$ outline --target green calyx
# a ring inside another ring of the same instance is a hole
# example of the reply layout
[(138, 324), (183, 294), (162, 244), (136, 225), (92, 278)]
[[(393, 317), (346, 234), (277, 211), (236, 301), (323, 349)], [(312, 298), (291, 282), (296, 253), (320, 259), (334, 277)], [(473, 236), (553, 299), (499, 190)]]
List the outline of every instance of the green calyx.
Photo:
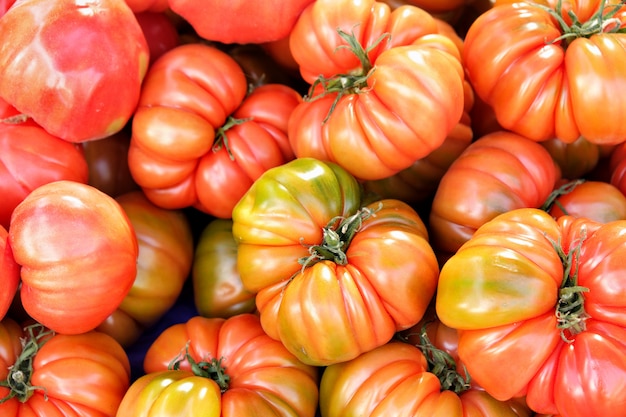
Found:
[(549, 212), (553, 206), (557, 206), (564, 214), (568, 214), (565, 208), (559, 203), (558, 198), (564, 195), (568, 194), (572, 191), (579, 185), (586, 181), (583, 179), (576, 179), (565, 184), (560, 187), (552, 192), (548, 197), (540, 209), (546, 212)]
[(22, 403), (26, 402), (33, 394), (37, 390), (43, 390), (45, 395), (46, 388), (41, 386), (35, 386), (31, 385), (31, 379), (33, 371), (33, 361), (43, 344), (55, 333), (50, 330), (45, 330), (43, 326), (38, 324), (25, 327), (28, 334), (26, 338), (22, 339), (22, 350), (15, 362), (10, 368), (6, 380), (0, 382), (0, 386), (9, 389), (9, 394), (0, 400), (1, 404), (13, 398), (17, 398)]
[(239, 119), (229, 116), (225, 124), (216, 131), (214, 143), (212, 148), (213, 152), (217, 152), (224, 147), (228, 154), (231, 161), (235, 160), (234, 156), (231, 150), (229, 141), (226, 132), (233, 127), (244, 123), (252, 120), (252, 118)]
[(226, 373), (226, 369), (222, 365), (223, 359), (213, 359), (197, 362), (191, 355), (189, 351), (189, 342), (187, 342), (184, 353), (182, 353), (175, 358), (170, 364), (168, 368), (171, 370), (180, 370), (181, 363), (185, 360), (188, 362), (194, 375), (204, 377), (215, 381), (220, 388), (221, 392), (223, 393), (229, 389), (230, 378)]
[(558, 23), (563, 34), (550, 42), (551, 43), (562, 42), (566, 48), (575, 38), (588, 38), (595, 34), (604, 33), (622, 33), (625, 31), (621, 26), (621, 20), (615, 16), (626, 1), (620, 1), (618, 4), (606, 6), (606, 0), (602, 0), (597, 12), (592, 15), (588, 20), (581, 22), (572, 10), (567, 10), (567, 15), (571, 23), (568, 23), (563, 17), (563, 9), (562, 0), (558, 0), (554, 8), (539, 4), (533, 4), (549, 13)]

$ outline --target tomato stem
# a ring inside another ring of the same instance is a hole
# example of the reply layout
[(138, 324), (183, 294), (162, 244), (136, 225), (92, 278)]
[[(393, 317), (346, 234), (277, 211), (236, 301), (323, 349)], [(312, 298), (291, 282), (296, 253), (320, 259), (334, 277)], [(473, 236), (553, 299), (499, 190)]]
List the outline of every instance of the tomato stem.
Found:
[(26, 122), (29, 118), (29, 116), (25, 114), (16, 114), (18, 115), (11, 116), (6, 118), (0, 119), (0, 123), (9, 124), (20, 124)]
[(323, 240), (321, 244), (317, 245), (312, 245), (308, 247), (310, 256), (298, 259), (299, 264), (301, 264), (303, 269), (316, 263), (323, 260), (330, 260), (340, 265), (347, 265), (347, 257), (346, 252), (352, 240), (362, 225), (363, 221), (375, 215), (381, 206), (375, 209), (364, 207), (359, 210), (353, 215), (346, 218), (341, 216), (337, 216), (331, 219), (323, 229)]
[(9, 372), (6, 380), (0, 382), (0, 386), (8, 388), (10, 391), (8, 395), (0, 400), (1, 404), (13, 398), (17, 398), (22, 403), (26, 402), (33, 394), (37, 390), (42, 390), (46, 399), (46, 388), (41, 386), (34, 386), (30, 384), (31, 377), (33, 372), (33, 361), (36, 355), (45, 342), (55, 333), (50, 330), (45, 330), (41, 324), (35, 324), (24, 328), (28, 333), (27, 337), (21, 340), (22, 346), (22, 350), (15, 363), (9, 368)]
[(563, 9), (562, 0), (558, 0), (555, 7), (553, 8), (540, 4), (532, 3), (533, 5), (542, 9), (549, 13), (558, 23), (561, 29), (562, 35), (548, 42), (553, 43), (563, 41), (566, 48), (572, 40), (583, 37), (588, 38), (595, 34), (602, 33), (614, 33), (623, 32), (621, 19), (614, 17), (626, 1), (621, 1), (605, 13), (605, 10), (612, 6), (606, 6), (606, 0), (602, 0), (597, 12), (592, 15), (587, 21), (581, 22), (571, 9), (566, 12), (572, 24), (567, 23), (563, 16)]
[(554, 205), (558, 206), (564, 214), (568, 214), (564, 207), (557, 201), (558, 198), (571, 192), (579, 185), (586, 181), (583, 179), (576, 179), (565, 184), (560, 187), (552, 192), (540, 208), (542, 210), (546, 212), (550, 211)]
[(231, 116), (229, 116), (225, 124), (216, 131), (214, 143), (212, 148), (213, 152), (217, 152), (223, 148), (224, 146), (230, 158), (233, 162), (235, 159), (232, 153), (227, 135), (226, 134), (227, 131), (237, 125), (239, 125), (252, 120), (252, 118), (237, 119)]
[[(390, 37), (388, 33), (382, 34), (373, 44), (366, 48), (359, 42), (354, 32), (348, 33), (339, 28), (337, 30), (340, 37), (345, 40), (347, 44), (338, 46), (337, 49), (347, 49), (356, 55), (360, 62), (360, 67), (348, 73), (335, 75), (329, 78), (320, 75), (311, 86), (309, 94), (303, 98), (308, 101), (312, 101), (330, 94), (336, 94), (328, 113), (322, 123), (325, 123), (330, 117), (339, 101), (344, 95), (351, 94), (356, 94), (367, 91), (367, 81), (375, 69), (369, 58), (369, 52), (380, 44), (385, 38)], [(315, 91), (320, 85), (323, 91), (319, 94), (315, 95)]]
[(574, 341), (567, 336), (574, 336), (582, 332), (586, 329), (586, 321), (589, 317), (584, 308), (584, 298), (583, 293), (589, 291), (589, 289), (578, 285), (578, 269), (580, 250), (585, 237), (584, 230), (580, 239), (574, 247), (569, 249), (567, 255), (563, 250), (558, 242), (552, 242), (564, 266), (564, 270), (562, 282), (559, 291), (559, 296), (555, 308), (555, 314), (557, 318), (557, 327), (560, 331), (562, 340), (568, 343)]
[(181, 364), (185, 359), (188, 362), (194, 375), (204, 377), (215, 381), (220, 388), (221, 392), (223, 393), (229, 389), (230, 377), (226, 373), (226, 369), (222, 365), (223, 358), (221, 359), (217, 359), (213, 358), (209, 360), (196, 362), (189, 352), (189, 348), (190, 342), (188, 341), (184, 349), (184, 353), (179, 354), (169, 365), (169, 369), (175, 370), (179, 370)]

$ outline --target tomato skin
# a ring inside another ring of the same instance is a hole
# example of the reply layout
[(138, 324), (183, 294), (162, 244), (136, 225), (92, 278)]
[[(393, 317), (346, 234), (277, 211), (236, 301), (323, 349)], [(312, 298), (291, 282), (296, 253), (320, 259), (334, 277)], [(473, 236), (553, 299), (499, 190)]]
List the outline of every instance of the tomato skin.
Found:
[(606, 223), (612, 221), (626, 219), (626, 197), (618, 188), (611, 184), (603, 181), (586, 181), (577, 185), (570, 191), (556, 198), (555, 203), (550, 208), (549, 213), (556, 218), (566, 214), (576, 217), (585, 217), (600, 223)]
[(237, 269), (237, 245), (232, 233), (232, 219), (214, 219), (203, 230), (195, 249), (192, 270), (194, 304), (199, 314), (205, 317), (219, 317), (226, 318), (243, 313), (252, 313), (256, 309), (255, 302), (255, 293), (249, 291), (244, 287)]
[[(71, 417), (79, 415), (87, 417), (113, 417), (130, 383), (130, 366), (129, 361), (123, 349), (112, 337), (99, 332), (91, 331), (82, 334), (70, 335), (56, 334), (47, 340), (34, 357), (31, 384), (37, 388), (44, 387), (45, 391), (41, 389), (34, 390), (32, 396), (23, 404), (16, 397), (0, 404), (0, 413), (7, 417), (17, 417), (25, 415)], [(14, 350), (8, 363), (13, 364), (21, 349), (18, 336), (23, 336), (25, 332), (18, 334), (12, 333), (10, 343), (17, 344), (18, 350)], [(0, 367), (0, 376), (3, 380), (7, 378), (7, 367)], [(0, 398), (4, 398), (9, 392), (7, 388), (0, 387)], [(1, 351), (5, 351), (7, 340), (3, 334)], [(6, 318), (0, 329), (7, 328)]]
[[(626, 128), (620, 123), (605, 123), (606, 120), (621, 120), (624, 116), (622, 97), (615, 96), (613, 92), (623, 87), (625, 69), (624, 48), (626, 37), (620, 33), (602, 33), (574, 39), (566, 46), (565, 41), (555, 39), (564, 34), (558, 22), (546, 11), (530, 3), (516, 3), (491, 8), (476, 19), (468, 30), (463, 55), (469, 78), (479, 96), (494, 109), (498, 122), (502, 127), (537, 141), (547, 140), (556, 137), (570, 144), (581, 136), (596, 144), (618, 144), (626, 137)], [(581, 22), (586, 22), (605, 2), (573, 1), (567, 3), (561, 12), (567, 23), (572, 21), (566, 14), (570, 9)], [(624, 9), (613, 16), (623, 22)], [(606, 10), (610, 10), (618, 2), (610, 1)], [(549, 7), (554, 10), (556, 2), (550, 1)]]
[(233, 1), (207, 0), (200, 2), (192, 0), (169, 0), (169, 5), (173, 11), (188, 21), (197, 33), (205, 39), (228, 44), (235, 43), (239, 44), (268, 42), (286, 37), (290, 32), (302, 10), (314, 0), (269, 0), (262, 2)]
[(154, 12), (158, 13), (167, 11), (169, 7), (168, 0), (125, 0), (125, 2), (134, 13), (149, 12)]
[[(419, 8), (408, 6), (391, 11), (388, 5), (373, 0), (360, 2), (350, 0), (334, 1), (318, 0), (305, 9), (290, 35), (290, 48), (304, 80), (312, 85), (309, 97), (294, 110), (289, 122), (289, 137), (296, 157), (311, 157), (337, 163), (359, 179), (372, 180), (385, 178), (406, 168), (438, 147), (463, 115), (463, 86), (464, 74), (457, 45), (447, 36), (439, 32), (439, 26), (433, 17)], [(344, 91), (323, 91), (327, 81), (317, 84), (318, 79), (330, 80), (339, 74), (355, 74), (364, 79)], [(351, 35), (366, 49), (371, 48), (367, 55), (372, 68), (367, 68), (347, 46), (347, 42), (338, 34), (338, 28)]]
[[(195, 410), (190, 414), (179, 414), (183, 416), (210, 416), (239, 417), (265, 415), (314, 417), (318, 401), (318, 368), (303, 364), (287, 351), (280, 342), (272, 339), (263, 331), (258, 316), (251, 314), (240, 314), (227, 319), (196, 316), (184, 323), (176, 324), (164, 330), (148, 349), (144, 361), (144, 370), (148, 375), (165, 371), (172, 360), (176, 359), (188, 343), (190, 355), (195, 361), (217, 359), (221, 359), (221, 365), (230, 378), (228, 388), (221, 394), (221, 404), (214, 404), (220, 397), (205, 404), (217, 414), (202, 414), (202, 410)], [(188, 359), (184, 359), (180, 364), (180, 371), (189, 376), (191, 369)], [(170, 407), (179, 406), (180, 397), (176, 403), (171, 403)], [(128, 415), (120, 411), (120, 417)]]
[[(197, 43), (181, 45), (166, 53), (150, 69), (143, 86), (139, 107), (133, 119), (131, 142), (128, 157), (131, 174), (152, 202), (164, 208), (181, 208), (193, 206), (216, 217), (230, 218), (233, 207), (254, 180), (266, 169), (282, 164), (293, 157), (286, 134), (288, 116), (302, 98), (297, 92), (288, 86), (276, 84), (260, 86), (248, 95), (246, 79), (242, 69), (232, 57), (216, 48)], [(226, 141), (218, 142), (218, 132), (225, 129)], [(229, 116), (239, 120), (231, 128)]]
[(29, 315), (42, 324), (59, 333), (82, 333), (93, 329), (114, 311), (132, 286), (137, 270), (138, 245), (132, 225), (124, 211), (113, 198), (88, 185), (70, 181), (56, 181), (39, 187), (32, 192), (18, 205), (13, 213), (9, 230), (9, 239), (16, 262), (20, 265), (22, 282), (20, 294), (22, 304)]
[(15, 261), (10, 244), (8, 241), (8, 233), (6, 229), (0, 225), (0, 275), (2, 278), (3, 286), (0, 295), (0, 321), (4, 318), (14, 299), (20, 280), (20, 270), (19, 266)]
[[(497, 399), (503, 400), (525, 394), (529, 407), (538, 413), (559, 414), (568, 417), (614, 415), (625, 415), (617, 405), (623, 403), (626, 387), (626, 359), (623, 353), (626, 317), (623, 313), (624, 286), (621, 279), (625, 270), (620, 260), (624, 256), (626, 221), (621, 220), (603, 224), (588, 219), (563, 216), (556, 220), (541, 210), (525, 208), (504, 213), (484, 225), (441, 269), (435, 307), (443, 323), (460, 330), (458, 354), (477, 383)], [(558, 328), (555, 305), (559, 298), (559, 289), (564, 278), (564, 267), (555, 246), (566, 253), (580, 249), (575, 266), (577, 285), (588, 289), (583, 295), (585, 317), (579, 327)]]
[(137, 239), (139, 249), (137, 261), (137, 273), (129, 292), (119, 306), (97, 329), (113, 336), (122, 346), (126, 347), (135, 342), (145, 330), (156, 323), (174, 304), (179, 296), (191, 270), (194, 246), (190, 224), (182, 211), (163, 209), (152, 204), (141, 191), (133, 191), (116, 197), (116, 199), (130, 220)]
[(588, 141), (582, 136), (573, 142), (568, 143), (556, 138), (541, 142), (539, 143), (545, 147), (559, 166), (563, 178), (574, 180), (583, 177), (591, 172), (596, 167), (600, 160), (601, 156), (601, 147)]
[(149, 50), (149, 63), (150, 65), (163, 54), (169, 50), (179, 45), (179, 39), (178, 32), (173, 22), (164, 12), (148, 11), (136, 12), (135, 16), (144, 34)]
[(93, 0), (86, 2), (74, 0), (61, 0), (53, 2), (38, 0), (19, 0), (3, 17), (0, 23), (0, 36), (3, 40), (0, 50), (0, 97), (34, 120), (51, 134), (72, 142), (80, 142), (102, 138), (121, 130), (132, 115), (137, 104), (142, 80), (148, 67), (149, 53), (144, 35), (132, 12), (122, 0)]
[(553, 190), (560, 175), (558, 167), (545, 148), (529, 139), (510, 132), (498, 131), (479, 138), (465, 149), (451, 165), (441, 179), (432, 203), (429, 219), (431, 241), (435, 249), (447, 253), (454, 253), (463, 243), (469, 239), (478, 227), (499, 214), (516, 208), (529, 207), (540, 208)]

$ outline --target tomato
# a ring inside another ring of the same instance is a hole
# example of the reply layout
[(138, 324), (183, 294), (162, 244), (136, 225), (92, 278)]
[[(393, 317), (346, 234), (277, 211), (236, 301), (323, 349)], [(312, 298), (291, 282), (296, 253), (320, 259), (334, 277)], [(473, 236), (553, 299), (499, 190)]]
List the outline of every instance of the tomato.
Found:
[[(626, 7), (616, 0), (573, 1), (563, 2), (551, 0), (549, 6), (542, 6), (529, 2), (516, 2), (491, 8), (474, 21), (465, 38), (464, 58), (468, 75), (477, 94), (492, 107), (501, 126), (537, 141), (547, 140), (555, 137), (569, 143), (583, 136), (593, 144), (618, 144), (626, 138), (626, 127), (621, 123), (606, 123), (607, 120), (622, 120), (626, 114), (624, 99), (614, 93), (622, 88), (626, 82), (626, 37), (618, 32), (626, 15)], [(562, 26), (556, 17), (562, 18), (566, 27)]]
[(545, 147), (559, 166), (563, 178), (574, 180), (580, 178), (593, 171), (599, 162), (601, 157), (601, 147), (588, 141), (584, 138), (580, 137), (573, 142), (567, 143), (559, 139), (553, 138), (539, 143)]
[(12, 366), (0, 366), (0, 412), (3, 417), (18, 417), (25, 416), (42, 417), (46, 416), (73, 417), (79, 416), (90, 417), (113, 417), (130, 383), (130, 370), (129, 361), (122, 347), (110, 336), (94, 331), (73, 335), (54, 334), (39, 327), (28, 327), (22, 332), (19, 326), (10, 319), (5, 319), (0, 325), (0, 365), (8, 364)]
[(242, 69), (232, 57), (216, 48), (201, 44), (186, 44), (169, 51), (151, 67), (143, 86), (139, 107), (133, 119), (131, 140), (128, 158), (131, 174), (152, 202), (164, 208), (182, 208), (192, 206), (215, 217), (230, 218), (233, 207), (256, 178), (268, 168), (282, 164), (294, 157), (287, 136), (287, 120), (293, 109), (301, 100), (301, 96), (289, 86), (279, 84), (263, 85), (247, 95), (247, 83)]
[(146, 374), (138, 379), (127, 392), (118, 410), (118, 417), (148, 416), (195, 417), (243, 417), (264, 415), (311, 417), (315, 416), (318, 400), (318, 373), (317, 368), (302, 364), (277, 341), (264, 334), (257, 316), (250, 314), (241, 314), (227, 319), (196, 316), (183, 323), (173, 325), (163, 331), (146, 352), (144, 364)]
[(459, 330), (458, 354), (472, 378), (490, 394), (501, 401), (525, 394), (529, 407), (538, 413), (557, 414), (567, 417), (624, 416), (623, 402), (626, 394), (626, 319), (624, 306), (625, 292), (622, 278), (625, 272), (622, 260), (626, 249), (626, 220), (600, 223), (588, 219), (562, 215), (557, 221), (541, 209), (521, 208), (501, 214), (481, 227), (443, 266), (439, 279), (436, 298), (437, 315), (443, 323)]
[(113, 198), (86, 184), (63, 180), (45, 184), (32, 191), (15, 209), (10, 222), (9, 237), (15, 260), (21, 267), (21, 285), (20, 296), (23, 307), (30, 316), (45, 326), (59, 333), (75, 334), (92, 330), (115, 310), (131, 288), (137, 272), (138, 245), (132, 225), (124, 211)]
[(0, 225), (0, 275), (2, 278), (3, 286), (0, 292), (0, 321), (4, 318), (13, 301), (19, 284), (20, 274), (20, 269), (14, 258), (11, 247), (8, 241), (8, 233), (6, 229)]
[(137, 104), (142, 80), (148, 66), (149, 54), (144, 35), (134, 15), (123, 0), (59, 0), (52, 2), (44, 0), (19, 0), (0, 20), (0, 96), (53, 135), (72, 142), (80, 142), (102, 138), (121, 130), (132, 115)]
[(419, 321), (432, 297), (438, 274), (437, 260), (429, 243), (425, 226), (418, 214), (405, 203), (398, 200), (380, 200), (361, 208), (358, 182), (338, 165), (309, 158), (301, 158), (269, 170), (258, 179), (233, 210), (233, 234), (238, 244), (238, 269), (244, 286), (257, 294), (256, 303), (264, 330), (272, 337), (279, 340), (303, 362), (321, 366), (351, 359), (368, 350), (386, 343), (394, 333)]
[(439, 24), (430, 14), (416, 7), (406, 6), (392, 11), (387, 4), (375, 1), (335, 0), (317, 0), (305, 9), (290, 34), (290, 49), (304, 80), (312, 85), (306, 99), (297, 106), (289, 120), (289, 138), (296, 156), (315, 158), (336, 163), (361, 180), (373, 180), (385, 178), (405, 169), (440, 146), (462, 116), (464, 91), (463, 87), (464, 73), (457, 44), (445, 34), (439, 33)]
[(155, 324), (176, 302), (191, 270), (194, 248), (194, 244), (190, 224), (182, 211), (163, 209), (152, 204), (141, 191), (133, 191), (116, 197), (116, 199), (130, 220), (138, 242), (137, 274), (129, 291), (119, 306), (97, 329), (114, 337), (122, 346), (126, 347), (135, 342), (144, 331)]
[(429, 227), (432, 245), (436, 250), (453, 254), (463, 243), (469, 239), (477, 228), (499, 214), (516, 208), (527, 207), (540, 208), (551, 193), (560, 177), (559, 169), (546, 149), (529, 139), (510, 132), (498, 131), (479, 138), (465, 149), (451, 165), (442, 178), (433, 199), (429, 219)]
[(161, 12), (165, 12), (169, 9), (169, 5), (168, 0), (125, 0), (125, 2), (133, 12), (137, 13), (146, 12), (154, 12), (158, 13)]
[(622, 193), (626, 194), (626, 143), (617, 146), (611, 151), (608, 157), (607, 171), (608, 181), (619, 189)]
[(437, 375), (429, 371), (429, 365), (425, 356), (419, 348), (410, 344), (394, 341), (365, 353), (350, 361), (328, 366), (323, 372), (320, 387), (320, 408), (322, 417), (336, 417), (350, 415), (420, 416), (445, 417), (529, 417), (533, 414), (526, 408), (515, 403), (510, 404), (496, 400), (483, 391), (475, 389), (470, 389), (459, 394), (452, 390), (444, 389)]
[(128, 153), (130, 145), (130, 132), (127, 128), (106, 138), (93, 141), (83, 142), (81, 145), (88, 167), (89, 172), (88, 177), (88, 184), (113, 197), (139, 189), (139, 187), (133, 179), (128, 164)]
[(252, 313), (255, 309), (255, 293), (247, 290), (243, 284), (237, 268), (237, 243), (233, 237), (232, 231), (233, 219), (214, 219), (203, 230), (195, 250), (192, 269), (194, 304), (199, 314), (205, 317), (220, 317), (225, 318), (244, 313)]
[(151, 11), (135, 12), (135, 17), (141, 28), (146, 39), (149, 50), (149, 55), (150, 59), (149, 64), (151, 64), (162, 55), (169, 50), (179, 45), (179, 39), (177, 29), (172, 20), (167, 16), (165, 12)]
[(0, 0), (0, 17), (4, 15), (9, 8), (14, 4), (16, 0)]
[(208, 40), (229, 44), (234, 43), (240, 44), (269, 42), (286, 37), (290, 32), (296, 20), (304, 8), (314, 0), (266, 0), (262, 2), (207, 0), (200, 2), (193, 0), (169, 0), (170, 8), (188, 22), (200, 36)]
[[(33, 122), (13, 124), (0, 123), (0, 193), (3, 199), (0, 209), (0, 225), (8, 229), (11, 215), (16, 206), (32, 191), (42, 184), (59, 180), (69, 180), (84, 183), (88, 182), (88, 167), (85, 157), (80, 148), (70, 143), (52, 135)], [(8, 108), (0, 112), (0, 118), (12, 116), (15, 109)]]
[(559, 217), (565, 214), (576, 217), (584, 217), (601, 223), (605, 223), (617, 220), (626, 220), (626, 196), (616, 187), (609, 183), (601, 181), (579, 181), (566, 183), (554, 192), (554, 199), (550, 199), (546, 207), (544, 206), (553, 217)]

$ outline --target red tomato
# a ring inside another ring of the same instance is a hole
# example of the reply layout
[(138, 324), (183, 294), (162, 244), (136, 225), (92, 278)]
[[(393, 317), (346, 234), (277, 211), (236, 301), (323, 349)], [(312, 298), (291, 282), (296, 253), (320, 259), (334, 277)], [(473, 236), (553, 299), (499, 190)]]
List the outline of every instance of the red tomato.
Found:
[(553, 196), (543, 208), (547, 210), (554, 217), (559, 217), (565, 215), (569, 215), (575, 217), (584, 217), (602, 223), (606, 223), (617, 220), (626, 220), (626, 196), (616, 187), (609, 183), (601, 181), (579, 181), (568, 182), (553, 192)]
[(141, 82), (148, 66), (149, 54), (144, 35), (132, 12), (122, 0), (19, 0), (0, 20), (0, 96), (53, 135), (72, 142), (80, 142), (106, 137), (122, 129), (134, 112), (139, 96)]
[(57, 181), (40, 186), (28, 195), (14, 210), (9, 229), (9, 240), (16, 261), (21, 267), (21, 302), (27, 313), (34, 319), (58, 333), (82, 333), (93, 329), (103, 321), (117, 308), (132, 286), (137, 270), (138, 245), (131, 223), (120, 205), (111, 197), (88, 185), (70, 181)]
[(14, 4), (16, 0), (0, 0), (0, 17), (4, 15), (9, 8)]
[(153, 203), (164, 208), (182, 208), (192, 206), (215, 217), (230, 218), (233, 207), (257, 177), (270, 168), (294, 158), (287, 136), (287, 121), (292, 111), (301, 100), (301, 96), (292, 88), (279, 84), (262, 85), (246, 96), (247, 84), (241, 67), (227, 54), (213, 47), (201, 44), (184, 44), (168, 52), (151, 67), (144, 83), (139, 107), (133, 119), (131, 141), (128, 158), (132, 176)]
[(442, 177), (432, 202), (429, 223), (432, 244), (435, 249), (447, 253), (454, 253), (463, 243), (469, 239), (477, 228), (499, 214), (516, 208), (527, 207), (537, 208), (542, 206), (554, 188), (560, 176), (559, 169), (546, 149), (529, 139), (510, 132), (498, 131), (482, 137), (467, 147), (453, 163)]
[(237, 243), (232, 235), (232, 219), (214, 219), (203, 230), (196, 247), (193, 261), (192, 272), (194, 303), (199, 314), (205, 317), (220, 317), (225, 318), (244, 313), (252, 313), (256, 309), (255, 302), (255, 293), (247, 290), (243, 284), (237, 268)]
[(4, 417), (20, 417), (25, 416), (42, 417), (46, 416), (71, 417), (113, 417), (130, 383), (130, 366), (128, 358), (120, 345), (108, 335), (93, 331), (75, 335), (54, 334), (38, 326), (25, 328), (23, 332), (17, 324), (8, 318), (0, 323), (0, 381), (9, 383), (10, 387), (0, 383), (0, 414)]
[(296, 20), (304, 8), (314, 0), (268, 0), (251, 2), (239, 0), (233, 1), (211, 0), (198, 1), (194, 0), (169, 0), (169, 4), (172, 10), (189, 22), (196, 32), (205, 39), (229, 44), (234, 43), (242, 44), (267, 42), (286, 37), (290, 32)]
[(550, 0), (549, 5), (541, 7), (533, 2), (517, 2), (499, 5), (486, 11), (473, 22), (465, 38), (464, 59), (469, 77), (477, 94), (492, 107), (501, 126), (537, 141), (558, 138), (566, 142), (572, 142), (582, 136), (594, 144), (618, 144), (626, 139), (626, 124), (606, 122), (623, 120), (626, 115), (624, 96), (614, 93), (621, 90), (626, 82), (626, 38), (619, 32), (626, 16), (626, 9), (618, 0), (575, 0), (565, 2)]
[(146, 375), (138, 379), (128, 391), (118, 411), (117, 417), (137, 417), (151, 414), (175, 417), (223, 417), (283, 416), (314, 417), (318, 403), (318, 368), (302, 364), (277, 341), (264, 334), (257, 315), (241, 314), (228, 319), (216, 318), (193, 317), (186, 322), (174, 325), (164, 330), (149, 348), (145, 356), (144, 365)]
[(290, 35), (290, 49), (304, 79), (312, 85), (306, 100), (295, 109), (289, 121), (289, 139), (297, 157), (310, 157), (336, 163), (361, 180), (373, 180), (385, 178), (405, 169), (440, 146), (462, 116), (464, 96), (463, 86), (464, 74), (457, 45), (447, 34), (439, 33), (440, 26), (430, 14), (416, 7), (406, 6), (392, 11), (387, 4), (375, 1), (338, 0), (317, 0), (305, 9)]
[(119, 306), (97, 329), (112, 336), (124, 347), (129, 346), (139, 338), (144, 331), (156, 323), (176, 302), (190, 273), (194, 251), (193, 238), (190, 225), (185, 215), (180, 211), (163, 209), (152, 204), (141, 191), (134, 191), (118, 196), (116, 199), (130, 220), (138, 242), (137, 274), (129, 291)]
[(162, 55), (169, 50), (179, 45), (179, 39), (177, 29), (172, 21), (164, 12), (148, 11), (136, 12), (135, 16), (145, 36), (149, 50), (150, 64), (151, 64)]
[[(68, 180), (84, 183), (88, 182), (88, 166), (82, 150), (77, 146), (52, 135), (31, 121), (26, 123), (10, 124), (0, 123), (0, 194), (3, 200), (0, 206), (0, 225), (8, 229), (11, 215), (16, 206), (32, 191), (41, 185), (58, 180)], [(0, 118), (8, 116), (7, 112), (0, 111)]]
[(20, 272), (19, 266), (15, 261), (10, 244), (8, 241), (8, 233), (6, 229), (0, 225), (0, 274), (3, 284), (2, 288), (0, 291), (0, 321), (4, 318), (13, 301), (19, 284)]
[(538, 413), (557, 414), (567, 417), (626, 416), (626, 410), (622, 406), (626, 393), (626, 292), (623, 277), (626, 272), (623, 260), (626, 255), (626, 221), (622, 220), (606, 223), (598, 223), (588, 219), (563, 216), (556, 220), (544, 211), (531, 208), (521, 208), (499, 215), (476, 231), (470, 240), (451, 257), (442, 268), (437, 289), (436, 308), (438, 316), (443, 323), (460, 331), (458, 353), (472, 378), (495, 398), (502, 400), (524, 395), (530, 408)]
[(133, 12), (137, 13), (146, 12), (164, 12), (168, 10), (169, 6), (168, 0), (125, 0), (125, 2)]

